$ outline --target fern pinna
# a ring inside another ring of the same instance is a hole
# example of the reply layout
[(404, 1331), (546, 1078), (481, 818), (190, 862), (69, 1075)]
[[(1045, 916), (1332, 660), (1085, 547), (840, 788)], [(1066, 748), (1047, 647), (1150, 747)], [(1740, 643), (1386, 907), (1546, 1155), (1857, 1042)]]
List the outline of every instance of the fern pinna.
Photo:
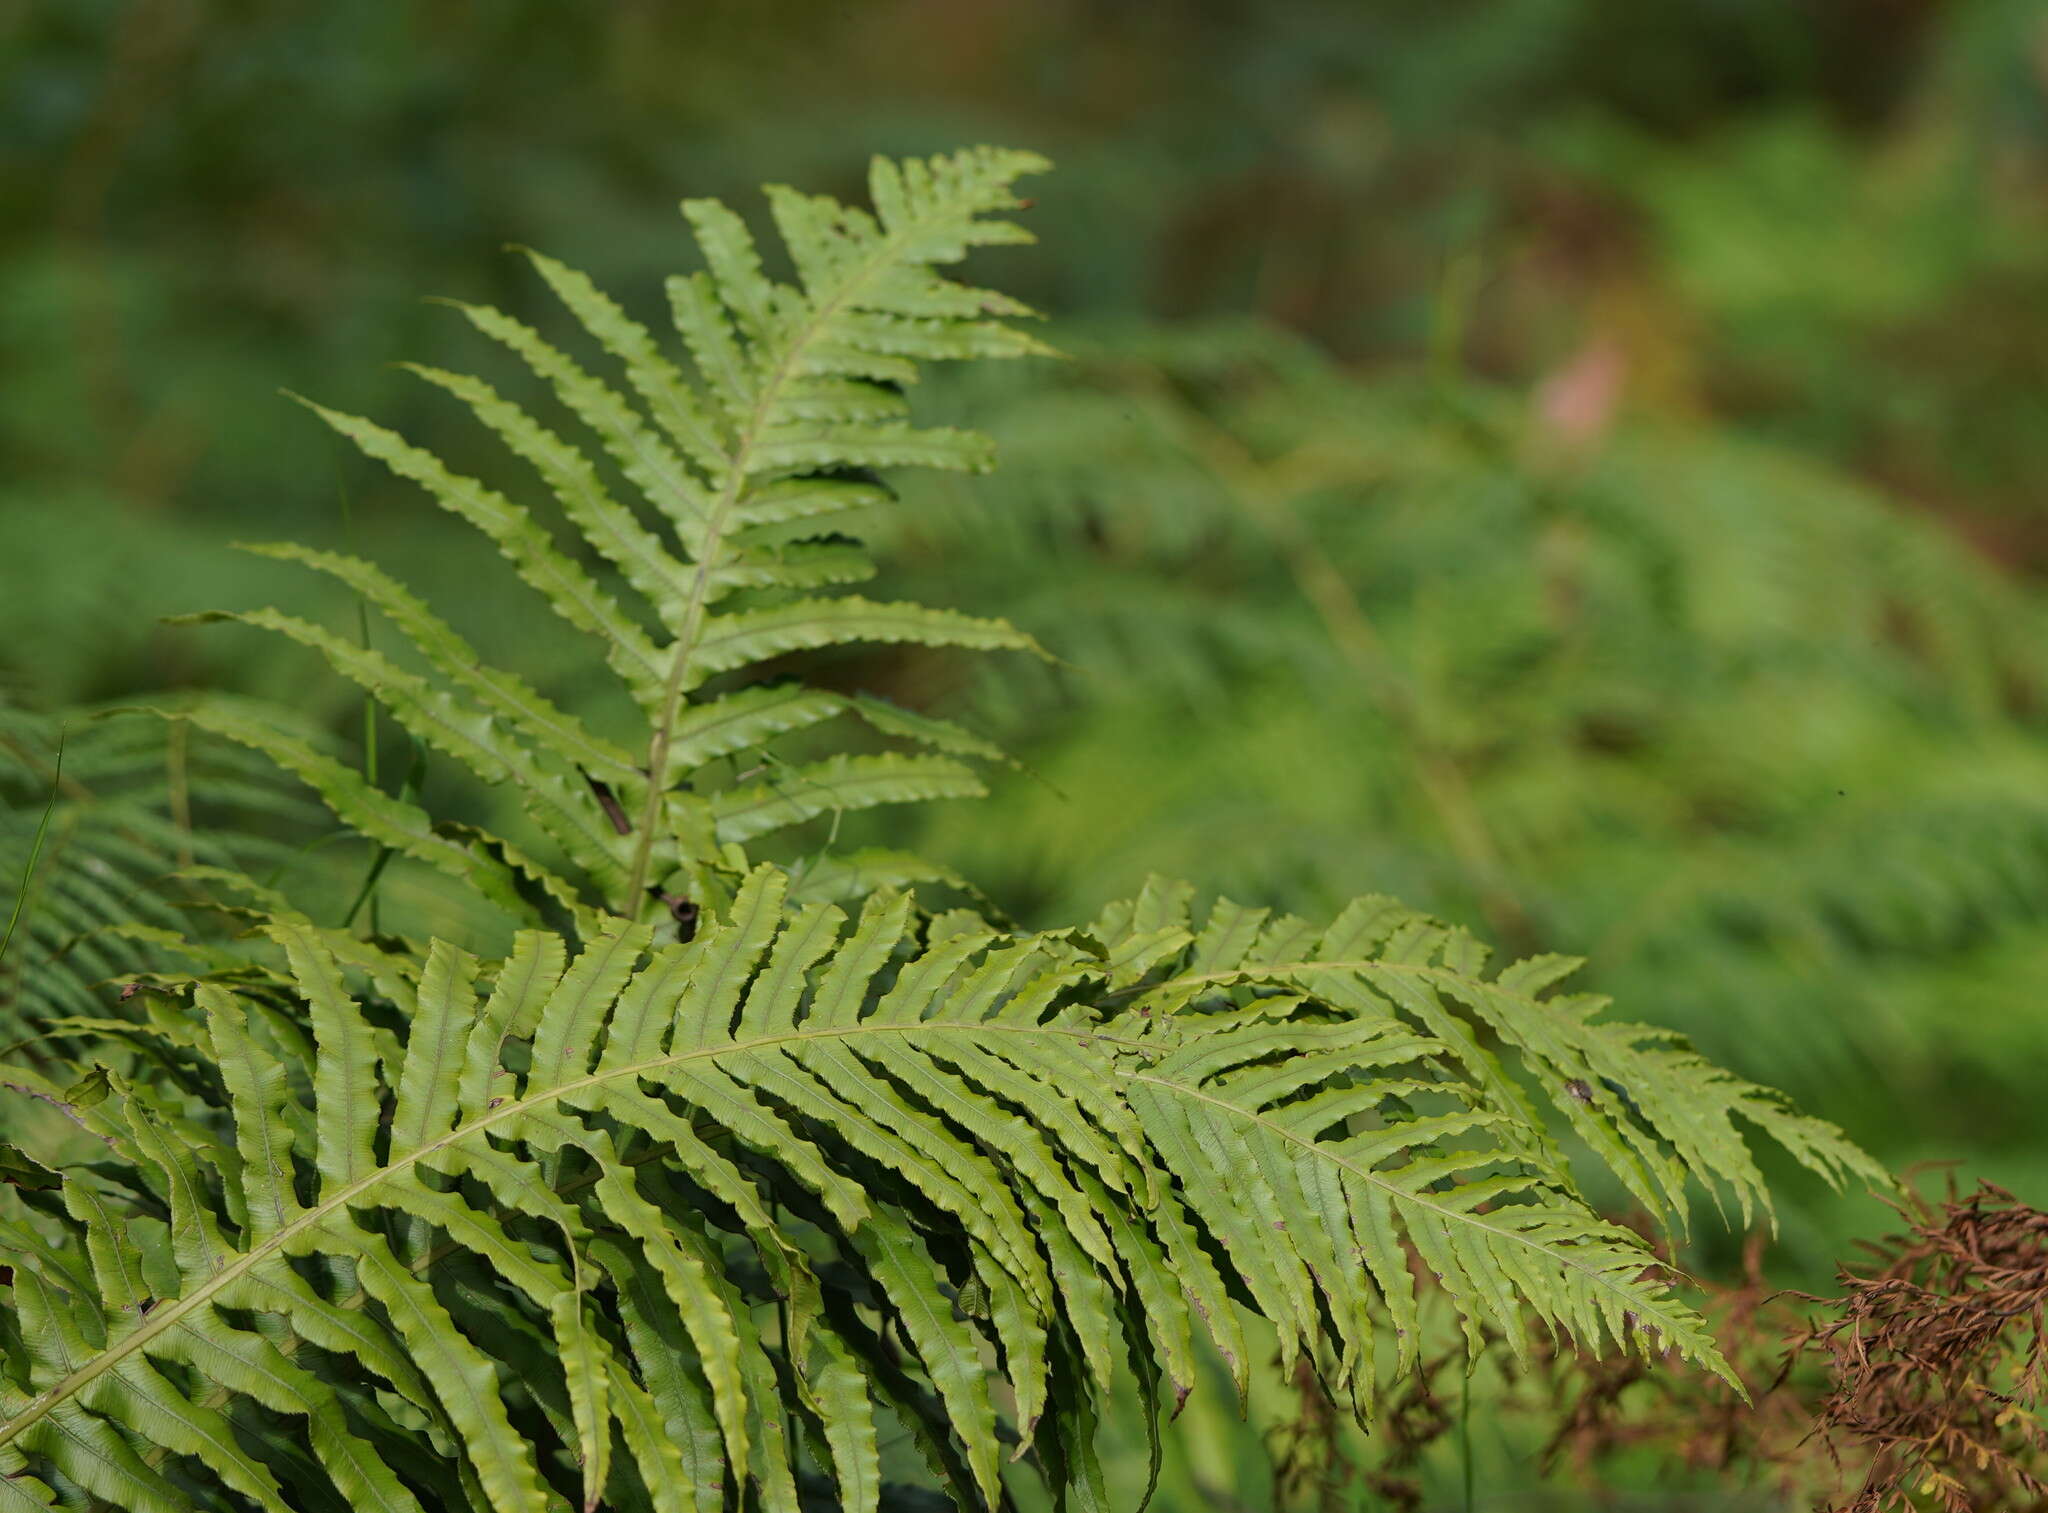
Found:
[[(833, 691), (712, 681), (792, 649), (868, 639), (1029, 648), (1005, 623), (816, 592), (866, 571), (844, 528), (880, 497), (864, 469), (899, 462), (981, 466), (981, 441), (907, 426), (897, 391), (917, 358), (1025, 352), (1008, 300), (937, 280), (931, 265), (1020, 232), (991, 220), (1029, 156), (985, 151), (874, 170), (876, 218), (783, 191), (772, 197), (800, 284), (770, 283), (737, 220), (716, 205), (686, 206), (710, 269), (670, 287), (692, 374), (575, 274), (543, 259), (541, 271), (628, 375), (634, 402), (495, 312), (468, 313), (527, 360), (593, 430), (667, 535), (613, 498), (596, 463), (475, 382), (431, 372), (541, 471), (578, 532), (645, 603), (658, 634), (516, 505), (362, 420), (328, 419), (486, 533), (560, 614), (592, 635), (647, 720), (644, 758), (484, 661), (420, 601), (367, 562), (293, 547), (269, 548), (339, 577), (407, 635), (425, 673), (278, 610), (243, 616), (315, 646), (427, 744), (520, 797), (544, 854), (429, 814), (271, 726), (204, 706), (186, 717), (272, 753), (374, 843), (434, 865), (520, 925), (502, 957), (331, 926), (257, 892), (248, 950), (165, 973), (92, 1025), (95, 1060), (71, 1072), (0, 1066), (0, 1087), (70, 1121), (89, 1159), (0, 1144), (0, 1506), (177, 1510), (880, 1510), (920, 1480), (963, 1508), (1007, 1506), (1005, 1446), (1073, 1509), (1109, 1507), (1094, 1437), (1113, 1382), (1135, 1379), (1155, 1436), (1213, 1346), (1244, 1396), (1263, 1328), (1365, 1417), (1384, 1376), (1410, 1366), (1439, 1299), (1473, 1341), (1535, 1322), (1585, 1347), (1665, 1352), (1722, 1370), (1711, 1339), (1637, 1235), (1600, 1217), (1570, 1158), (1675, 1227), (1700, 1183), (1747, 1216), (1768, 1200), (1745, 1125), (1832, 1181), (1883, 1175), (1838, 1134), (1648, 1027), (1600, 1020), (1601, 1001), (1553, 991), (1571, 963), (1543, 957), (1489, 975), (1475, 940), (1382, 899), (1359, 900), (1325, 928), (1157, 883), (1083, 927), (1019, 935), (962, 908), (933, 914), (905, 888), (936, 869), (894, 856), (783, 870), (747, 857), (747, 840), (826, 809), (969, 788), (980, 743), (939, 721)], [(844, 713), (927, 750), (795, 769), (771, 788), (681, 784), (717, 757)], [(665, 903), (685, 896), (702, 912), (691, 931)]]
[(1286, 1356), (1315, 1355), (1362, 1407), (1381, 1353), (1407, 1363), (1419, 1334), (1411, 1247), (1474, 1334), (1487, 1324), (1520, 1341), (1527, 1313), (1585, 1345), (1671, 1351), (1718, 1368), (1713, 1343), (1631, 1234), (1591, 1211), (1540, 1108), (1553, 1109), (1640, 1202), (1682, 1216), (1689, 1177), (1727, 1188), (1745, 1210), (1764, 1194), (1736, 1117), (1829, 1175), (1876, 1175), (1836, 1134), (1637, 1026), (1601, 1024), (1586, 1001), (1546, 994), (1567, 963), (1537, 960), (1488, 977), (1472, 940), (1377, 899), (1361, 901), (1325, 930), (1220, 902), (1196, 928), (1183, 890), (1157, 886), (1082, 932), (1019, 936), (916, 918), (906, 896), (878, 892), (852, 921), (834, 904), (789, 905), (786, 874), (762, 867), (698, 940), (654, 946), (649, 925), (611, 920), (579, 949), (532, 931), (493, 969), (440, 942), (415, 972), (354, 939), (285, 917), (267, 928), (291, 961), (288, 993), (197, 985), (198, 1017), (156, 1031), (187, 1075), (176, 1088), (100, 1076), (83, 1095), (10, 1072), (14, 1085), (67, 1107), (106, 1147), (60, 1180), (16, 1156), (9, 1178), (59, 1234), (15, 1221), (0, 1234), (13, 1274), (0, 1463), (13, 1501), (47, 1507), (63, 1485), (124, 1509), (226, 1507), (723, 1508), (730, 1483), (774, 1509), (795, 1509), (802, 1452), (829, 1471), (843, 1508), (879, 1506), (878, 1411), (914, 1435), (933, 1474), (965, 1508), (998, 1503), (1002, 1454), (991, 1362), (1008, 1385), (1017, 1440), (1077, 1506), (1091, 1506), (1095, 1405), (1129, 1347), (1148, 1394), (1179, 1397), (1193, 1384), (1196, 1322), (1243, 1382), (1242, 1308), (1269, 1321)]
[[(674, 324), (692, 360), (685, 373), (647, 330), (577, 271), (534, 253), (533, 265), (594, 342), (623, 368), (632, 400), (520, 322), (492, 308), (457, 305), (475, 327), (516, 354), (595, 438), (614, 471), (480, 380), (424, 366), (413, 371), (461, 401), (539, 476), (577, 537), (604, 566), (603, 582), (522, 506), (369, 421), (312, 406), (334, 429), (490, 538), (518, 574), (569, 624), (589, 635), (647, 723), (644, 736), (623, 744), (586, 726), (514, 674), (494, 668), (420, 600), (373, 563), (287, 543), (251, 548), (331, 574), (382, 613), (424, 660), (418, 672), (300, 616), (273, 609), (229, 616), (297, 638), (370, 691), (414, 737), (494, 785), (510, 782), (551, 855), (540, 859), (506, 839), (435, 825), (425, 812), (271, 728), (202, 711), (189, 717), (265, 749), (317, 788), (342, 817), (382, 846), (440, 868), (529, 922), (567, 912), (586, 929), (600, 912), (643, 918), (667, 900), (718, 898), (744, 866), (730, 847), (825, 813), (984, 791), (971, 762), (1001, 755), (968, 731), (880, 700), (779, 681), (736, 685), (738, 675), (791, 652), (866, 641), (1035, 650), (1031, 639), (1004, 621), (825, 590), (872, 576), (874, 565), (852, 536), (886, 497), (873, 468), (987, 469), (992, 445), (976, 433), (910, 425), (902, 392), (928, 360), (1026, 355), (1048, 349), (1003, 319), (1029, 313), (1006, 296), (953, 283), (933, 271), (979, 245), (1029, 240), (1022, 228), (988, 215), (1018, 204), (1009, 186), (1044, 163), (1030, 153), (979, 150), (927, 162), (875, 163), (872, 213), (778, 187), (767, 195), (798, 283), (771, 281), (745, 223), (721, 203), (693, 199), (682, 206), (708, 267), (667, 283)], [(718, 786), (709, 764), (841, 715), (921, 750), (754, 764), (766, 777)], [(906, 857), (836, 858), (808, 879), (814, 890), (945, 873)], [(613, 495), (619, 480), (645, 503), (641, 512)]]

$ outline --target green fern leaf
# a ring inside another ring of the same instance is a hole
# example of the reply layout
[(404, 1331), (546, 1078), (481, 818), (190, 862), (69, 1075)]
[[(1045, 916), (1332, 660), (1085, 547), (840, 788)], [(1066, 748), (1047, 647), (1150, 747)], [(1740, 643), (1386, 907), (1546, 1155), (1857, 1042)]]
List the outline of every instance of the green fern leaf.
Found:
[(982, 795), (987, 790), (971, 768), (945, 757), (888, 754), (866, 757), (839, 756), (823, 762), (778, 770), (768, 781), (721, 793), (710, 805), (720, 841), (742, 841), (822, 814), (862, 809), (876, 805)]
[[(615, 919), (578, 946), (531, 931), (496, 965), (437, 942), (411, 976), (330, 932), (278, 921), (289, 985), (201, 985), (195, 996), (219, 1070), (193, 1081), (185, 1104), (115, 1076), (98, 1108), (108, 1156), (62, 1173), (62, 1211), (0, 1232), (31, 1351), (6, 1363), (0, 1452), (34, 1475), (68, 1477), (116, 1507), (277, 1503), (288, 1472), (383, 1507), (434, 1496), (494, 1513), (568, 1505), (715, 1508), (740, 1483), (773, 1509), (797, 1506), (791, 1408), (851, 1507), (877, 1506), (876, 1406), (910, 1424), (940, 1477), (973, 1506), (1000, 1500), (1002, 1430), (990, 1363), (1013, 1392), (1016, 1436), (1084, 1503), (1096, 1477), (1084, 1442), (1118, 1366), (1105, 1342), (1129, 1332), (1179, 1402), (1194, 1385), (1192, 1317), (1243, 1377), (1243, 1314), (1261, 1316), (1289, 1359), (1334, 1337), (1338, 1387), (1366, 1405), (1387, 1326), (1400, 1363), (1414, 1359), (1423, 1325), (1410, 1256), (1432, 1274), (1475, 1345), (1483, 1329), (1519, 1343), (1532, 1320), (1587, 1347), (1667, 1351), (1724, 1370), (1704, 1324), (1669, 1288), (1639, 1237), (1594, 1215), (1561, 1165), (1528, 1086), (1553, 1077), (1567, 1052), (1632, 1075), (1637, 1140), (1680, 1171), (1745, 1187), (1753, 1162), (1715, 1174), (1714, 1121), (1768, 1096), (1682, 1055), (1647, 1061), (1640, 1028), (1601, 1026), (1591, 1004), (1551, 996), (1552, 961), (1488, 977), (1460, 934), (1372, 900), (1316, 933), (1220, 904), (1198, 923), (1185, 890), (1155, 885), (1082, 936), (920, 931), (907, 898), (880, 893), (851, 922), (835, 905), (789, 902), (789, 879), (763, 867), (695, 941), (656, 946), (651, 928)], [(1826, 1127), (1785, 1116), (1761, 1126), (1830, 1178), (1870, 1166)], [(352, 1363), (330, 1383), (275, 1354), (295, 1338)], [(189, 1497), (132, 1450), (131, 1434), (174, 1450)], [(402, 1038), (378, 1027), (388, 1010), (351, 987), (367, 975), (407, 1007)], [(1471, 1051), (1482, 1028), (1500, 1044), (1480, 1077)], [(153, 1210), (174, 1268), (148, 1260)], [(365, 1388), (407, 1408), (368, 1415)], [(892, 1330), (909, 1349), (893, 1362), (877, 1342)], [(297, 1011), (312, 1038), (278, 1033)]]
[(774, 188), (769, 202), (799, 281), (771, 279), (742, 220), (712, 201), (683, 206), (708, 267), (670, 285), (684, 361), (664, 355), (660, 341), (581, 275), (544, 256), (531, 261), (588, 336), (624, 369), (624, 389), (589, 371), (529, 325), (488, 307), (457, 305), (469, 323), (514, 354), (598, 443), (591, 451), (483, 380), (424, 366), (412, 370), (457, 400), (535, 473), (572, 539), (561, 541), (533, 510), (369, 421), (310, 405), (336, 432), (484, 534), (557, 615), (591, 639), (647, 723), (623, 741), (590, 729), (518, 678), (492, 668), (414, 596), (369, 563), (289, 546), (255, 548), (336, 577), (394, 624), (427, 664), (417, 673), (306, 618), (272, 609), (228, 617), (300, 640), (370, 692), (420, 741), (511, 794), (539, 843), (436, 833), (417, 811), (260, 730), (230, 732), (285, 762), (372, 840), (483, 890), (519, 924), (533, 921), (532, 890), (589, 911), (654, 918), (662, 897), (719, 898), (744, 865), (735, 845), (833, 810), (980, 791), (962, 768), (929, 758), (854, 758), (809, 772), (807, 792), (831, 778), (846, 796), (828, 803), (747, 790), (712, 796), (677, 786), (706, 762), (847, 713), (886, 738), (981, 761), (994, 748), (946, 723), (863, 699), (734, 688), (754, 668), (792, 653), (866, 643), (1037, 651), (1035, 643), (1003, 621), (818, 592), (873, 576), (856, 520), (887, 496), (856, 477), (875, 468), (987, 469), (993, 449), (975, 433), (913, 425), (900, 392), (928, 362), (1046, 351), (1009, 322), (1030, 313), (1012, 300), (951, 282), (936, 271), (978, 245), (1029, 240), (999, 214), (1016, 206), (1013, 181), (1047, 166), (1031, 154), (979, 149), (922, 163), (874, 165), (872, 212)]

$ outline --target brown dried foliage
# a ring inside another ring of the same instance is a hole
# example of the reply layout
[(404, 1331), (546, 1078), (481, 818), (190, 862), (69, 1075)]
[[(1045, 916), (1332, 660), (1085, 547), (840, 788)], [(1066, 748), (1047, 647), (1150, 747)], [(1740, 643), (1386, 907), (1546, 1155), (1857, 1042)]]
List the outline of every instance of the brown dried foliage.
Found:
[(2048, 1431), (2040, 1418), (2048, 1375), (2043, 1312), (2048, 1309), (2048, 1216), (1990, 1183), (1936, 1205), (1914, 1195), (1897, 1204), (1909, 1232), (1866, 1247), (1874, 1253), (1875, 1269), (1863, 1275), (1840, 1271), (1841, 1297), (1800, 1299), (1825, 1306), (1833, 1316), (1792, 1338), (1793, 1357), (1821, 1355), (1829, 1366), (1830, 1385), (1819, 1406), (1816, 1434), (1831, 1447), (1845, 1438), (1870, 1455), (1862, 1486), (1840, 1513), (1887, 1513), (1914, 1508), (1916, 1495), (1949, 1513), (1980, 1513), (2048, 1507)]
[[(2039, 1513), (2048, 1509), (2048, 1428), (2041, 1417), (2048, 1386), (2048, 1216), (1988, 1183), (1937, 1203), (1914, 1194), (1897, 1202), (1906, 1232), (1862, 1244), (1872, 1263), (1839, 1271), (1837, 1297), (1773, 1291), (1762, 1276), (1764, 1236), (1749, 1238), (1740, 1284), (1708, 1289), (1706, 1315), (1749, 1400), (1725, 1383), (1666, 1361), (1582, 1356), (1566, 1341), (1539, 1340), (1524, 1365), (1506, 1366), (1508, 1395), (1488, 1394), (1484, 1410), (1550, 1428), (1539, 1463), (1595, 1487), (1618, 1456), (1645, 1451), (1669, 1467), (1770, 1494), (1787, 1507), (1828, 1507), (1832, 1513), (1908, 1513), (1919, 1507), (1954, 1513)], [(1390, 1507), (1411, 1513), (1424, 1502), (1419, 1469), (1426, 1452), (1459, 1431), (1461, 1349), (1427, 1359), (1381, 1393), (1374, 1429), (1361, 1455), (1344, 1449), (1344, 1423), (1307, 1362), (1297, 1371), (1298, 1415), (1274, 1431), (1275, 1507), (1329, 1507), (1344, 1487), (1361, 1483)], [(1838, 1500), (1845, 1483), (1861, 1477), (1853, 1497)]]

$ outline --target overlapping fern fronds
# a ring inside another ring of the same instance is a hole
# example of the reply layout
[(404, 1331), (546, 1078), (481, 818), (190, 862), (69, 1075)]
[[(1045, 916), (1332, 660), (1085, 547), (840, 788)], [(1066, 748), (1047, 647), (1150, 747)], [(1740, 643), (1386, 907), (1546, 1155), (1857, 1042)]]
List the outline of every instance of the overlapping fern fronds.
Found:
[(190, 739), (184, 727), (89, 708), (42, 714), (0, 700), (0, 932), (11, 932), (0, 968), (0, 1046), (30, 1037), (61, 1016), (98, 1014), (104, 1006), (93, 985), (151, 962), (167, 933), (183, 937), (198, 924), (186, 906), (197, 894), (185, 876), (195, 868), (269, 868), (288, 857), (291, 837), (308, 832), (318, 810), (284, 790), (269, 762), (224, 742)]
[[(778, 187), (767, 198), (797, 280), (773, 280), (744, 221), (717, 201), (689, 200), (682, 207), (707, 266), (666, 286), (680, 357), (581, 274), (538, 253), (531, 261), (587, 337), (624, 374), (624, 391), (521, 322), (490, 307), (456, 306), (477, 329), (515, 354), (596, 443), (581, 445), (480, 380), (425, 366), (413, 371), (456, 398), (537, 474), (576, 544), (571, 548), (526, 507), (369, 421), (312, 406), (340, 434), (480, 531), (558, 616), (586, 635), (645, 723), (620, 738), (589, 727), (513, 673), (495, 668), (392, 575), (364, 560), (289, 544), (253, 548), (333, 576), (381, 614), (419, 656), (414, 668), (283, 609), (228, 616), (299, 640), (369, 691), (422, 744), (516, 794), (533, 834), (517, 841), (450, 827), (272, 730), (200, 714), (191, 717), (267, 751), (318, 789), (345, 821), (390, 850), (441, 868), (518, 919), (590, 930), (604, 912), (637, 919), (726, 896), (745, 864), (737, 845), (828, 813), (983, 791), (973, 763), (1000, 754), (969, 732), (873, 698), (748, 676), (788, 653), (867, 642), (1034, 650), (1029, 637), (1003, 621), (832, 591), (875, 571), (856, 537), (885, 494), (873, 470), (906, 467), (977, 471), (990, 465), (990, 443), (972, 432), (911, 426), (902, 392), (925, 362), (1045, 351), (1008, 319), (1030, 313), (1006, 296), (948, 281), (935, 271), (979, 245), (1029, 240), (1022, 228), (991, 215), (1017, 206), (1011, 183), (1044, 165), (1030, 153), (980, 149), (926, 161), (874, 163), (871, 212)], [(910, 748), (786, 762), (769, 750), (775, 739), (845, 715)], [(921, 870), (903, 858), (878, 857), (870, 870), (900, 880)], [(721, 781), (722, 762), (744, 752), (747, 772)]]
[(961, 914), (922, 924), (903, 894), (874, 894), (853, 921), (835, 905), (789, 902), (787, 874), (761, 867), (694, 942), (657, 945), (648, 924), (611, 919), (579, 945), (532, 931), (494, 965), (438, 943), (418, 968), (290, 916), (267, 926), (291, 964), (284, 992), (197, 982), (194, 1017), (157, 1023), (176, 1081), (134, 1085), (101, 1073), (70, 1089), (12, 1070), (6, 1084), (63, 1106), (105, 1143), (101, 1159), (58, 1175), (9, 1154), (19, 1213), (0, 1230), (9, 1269), (0, 1483), (13, 1507), (89, 1501), (143, 1513), (200, 1508), (722, 1509), (732, 1497), (793, 1513), (804, 1466), (828, 1472), (847, 1513), (879, 1506), (884, 1427), (907, 1431), (960, 1507), (1000, 1500), (999, 1370), (1018, 1446), (1075, 1507), (1101, 1506), (1092, 1438), (1098, 1399), (1128, 1358), (1154, 1408), (1193, 1387), (1197, 1327), (1244, 1382), (1246, 1313), (1264, 1318), (1289, 1360), (1330, 1344), (1335, 1390), (1369, 1403), (1376, 1361), (1409, 1362), (1420, 1335), (1411, 1247), (1466, 1323), (1523, 1340), (1527, 1315), (1587, 1346), (1667, 1350), (1718, 1368), (1713, 1342), (1632, 1232), (1601, 1220), (1578, 1193), (1563, 1132), (1656, 1212), (1681, 1216), (1691, 1181), (1727, 1189), (1745, 1210), (1765, 1196), (1738, 1119), (1831, 1178), (1881, 1175), (1836, 1133), (1639, 1026), (1601, 1023), (1597, 1003), (1548, 991), (1571, 964), (1537, 959), (1489, 976), (1474, 941), (1381, 899), (1360, 900), (1326, 929), (1221, 902), (1193, 921), (1186, 889), (1157, 884), (1079, 933), (996, 935)]
[[(756, 867), (748, 842), (826, 811), (971, 788), (987, 744), (946, 723), (844, 692), (740, 680), (789, 651), (862, 642), (1031, 648), (1007, 622), (821, 592), (870, 571), (851, 534), (880, 498), (872, 468), (982, 466), (985, 441), (907, 425), (899, 392), (921, 359), (1035, 351), (1006, 299), (941, 281), (933, 266), (1021, 232), (994, 220), (1031, 157), (985, 150), (873, 171), (874, 215), (779, 190), (770, 197), (798, 282), (770, 281), (741, 222), (715, 204), (685, 205), (709, 269), (669, 288), (686, 365), (572, 271), (535, 259), (588, 334), (623, 367), (631, 399), (507, 316), (470, 309), (599, 439), (602, 464), (478, 381), (426, 370), (540, 473), (580, 544), (570, 550), (522, 508), (371, 423), (321, 411), (337, 429), (489, 537), (521, 576), (598, 647), (642, 725), (621, 740), (485, 661), (425, 604), (369, 562), (293, 546), (261, 548), (336, 577), (404, 636), (407, 662), (279, 609), (238, 616), (314, 647), (430, 748), (518, 800), (531, 833), (512, 839), (444, 821), (271, 725), (210, 705), (180, 717), (264, 751), (311, 784), (350, 827), (522, 925), (505, 953), (318, 924), (274, 894), (232, 914), (253, 943), (74, 1029), (109, 1049), (71, 1068), (0, 1067), (0, 1085), (97, 1142), (87, 1162), (0, 1145), (0, 1502), (23, 1508), (617, 1510), (795, 1513), (811, 1491), (857, 1513), (908, 1474), (967, 1508), (1002, 1506), (1006, 1442), (1074, 1509), (1106, 1509), (1093, 1432), (1112, 1381), (1128, 1368), (1154, 1417), (1194, 1389), (1204, 1334), (1246, 1395), (1255, 1320), (1364, 1416), (1382, 1376), (1413, 1364), (1425, 1321), (1419, 1264), (1474, 1343), (1536, 1323), (1587, 1348), (1670, 1352), (1720, 1370), (1712, 1340), (1635, 1233), (1600, 1218), (1572, 1161), (1678, 1229), (1701, 1185), (1748, 1218), (1766, 1199), (1753, 1134), (1834, 1182), (1883, 1174), (1839, 1134), (1649, 1027), (1601, 1021), (1601, 1001), (1553, 991), (1572, 964), (1542, 956), (1490, 975), (1473, 938), (1374, 897), (1321, 926), (1221, 902), (1196, 920), (1187, 888), (1157, 883), (1082, 929), (1016, 935), (965, 909), (934, 915), (901, 888), (936, 871), (904, 856)], [(923, 751), (791, 764), (769, 743), (842, 714)], [(745, 750), (774, 783), (714, 782), (710, 764)]]

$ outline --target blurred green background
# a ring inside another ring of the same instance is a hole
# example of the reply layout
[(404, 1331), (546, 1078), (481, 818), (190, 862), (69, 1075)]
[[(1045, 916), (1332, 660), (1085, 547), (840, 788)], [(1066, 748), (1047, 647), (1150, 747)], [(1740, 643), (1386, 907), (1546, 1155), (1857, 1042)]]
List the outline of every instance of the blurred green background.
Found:
[[(1585, 982), (1841, 1123), (1892, 1163), (1948, 1158), (2048, 1205), (2048, 642), (2048, 7), (2036, 0), (1258, 0), (756, 0), (563, 6), (532, 0), (11, 0), (0, 11), (0, 697), (30, 712), (188, 687), (283, 699), (344, 742), (360, 731), (351, 694), (282, 642), (156, 624), (165, 613), (279, 601), (352, 626), (349, 603), (229, 541), (289, 537), (380, 558), (498, 655), (576, 703), (575, 652), (456, 524), (337, 447), (280, 389), (372, 415), (510, 487), (483, 438), (392, 363), (408, 357), (516, 381), (433, 293), (545, 312), (508, 242), (545, 247), (649, 312), (686, 246), (673, 202), (687, 192), (747, 202), (763, 179), (857, 197), (866, 158), (990, 140), (1056, 159), (1028, 218), (1042, 245), (985, 256), (974, 272), (1046, 310), (1070, 362), (934, 381), (924, 412), (993, 430), (1007, 459), (996, 479), (920, 485), (907, 495), (883, 591), (1011, 615), (1064, 658), (1051, 670), (874, 656), (836, 676), (977, 723), (1030, 764), (987, 801), (849, 820), (838, 842), (888, 838), (958, 865), (1026, 923), (1066, 922), (1160, 870), (1304, 913), (1382, 889), (1472, 925), (1506, 949), (1587, 955)], [(1174, 1507), (1268, 1507), (1256, 1432), (1215, 1429), (1168, 1468)], [(1777, 1267), (1810, 1281), (1885, 1213), (1792, 1185)], [(1729, 1266), (1734, 1241), (1703, 1236), (1702, 1269)]]

